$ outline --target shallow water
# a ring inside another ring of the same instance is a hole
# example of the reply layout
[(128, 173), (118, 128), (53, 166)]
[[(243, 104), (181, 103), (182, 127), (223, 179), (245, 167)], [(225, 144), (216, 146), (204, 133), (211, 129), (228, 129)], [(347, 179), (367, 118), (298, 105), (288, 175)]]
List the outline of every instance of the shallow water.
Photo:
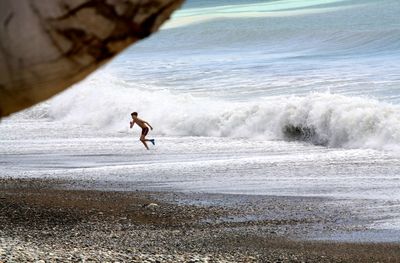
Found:
[[(371, 227), (378, 229), (394, 229), (399, 227), (400, 205), (399, 155), (392, 152), (373, 150), (332, 148), (312, 145), (304, 142), (270, 141), (241, 138), (189, 137), (157, 137), (155, 146), (151, 146), (151, 151), (146, 151), (136, 137), (129, 134), (116, 134), (100, 131), (94, 132), (86, 126), (80, 126), (75, 129), (66, 129), (63, 123), (45, 121), (17, 123), (5, 120), (0, 127), (0, 154), (1, 158), (0, 173), (1, 177), (26, 178), (58, 178), (98, 182), (106, 188), (114, 190), (151, 190), (220, 193), (290, 196), (320, 196), (348, 200), (349, 205), (354, 205), (361, 200), (364, 200), (362, 213), (376, 222)], [(36, 129), (48, 131), (28, 139), (26, 134)]]
[[(0, 176), (67, 178), (107, 182), (117, 189), (147, 189), (225, 193), (331, 197), (350, 201), (368, 200), (364, 213), (374, 220), (373, 229), (397, 229), (400, 225), (399, 201), (400, 175), (400, 32), (400, 2), (396, 0), (268, 1), (189, 1), (160, 32), (130, 48), (106, 67), (71, 89), (42, 104), (0, 122)], [(156, 128), (150, 135), (156, 137), (157, 146), (146, 152), (138, 140), (139, 130), (129, 131), (129, 113), (136, 111)]]

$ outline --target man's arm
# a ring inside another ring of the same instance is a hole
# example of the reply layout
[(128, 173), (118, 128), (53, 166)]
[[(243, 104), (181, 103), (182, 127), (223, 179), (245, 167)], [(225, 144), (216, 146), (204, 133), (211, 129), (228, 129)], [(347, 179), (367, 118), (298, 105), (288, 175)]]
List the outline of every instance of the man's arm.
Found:
[(132, 120), (130, 123), (130, 128), (132, 128), (134, 124), (134, 122)]
[(149, 126), (152, 131), (153, 129), (153, 127), (147, 122), (145, 121), (143, 122)]

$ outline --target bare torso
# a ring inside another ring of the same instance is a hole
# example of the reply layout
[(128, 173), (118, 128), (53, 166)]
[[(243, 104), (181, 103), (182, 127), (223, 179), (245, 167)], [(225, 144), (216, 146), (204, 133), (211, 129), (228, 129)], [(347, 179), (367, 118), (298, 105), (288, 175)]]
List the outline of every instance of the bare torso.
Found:
[(133, 121), (135, 123), (140, 127), (143, 129), (144, 128), (148, 128), (144, 122), (144, 121), (138, 118), (134, 118)]

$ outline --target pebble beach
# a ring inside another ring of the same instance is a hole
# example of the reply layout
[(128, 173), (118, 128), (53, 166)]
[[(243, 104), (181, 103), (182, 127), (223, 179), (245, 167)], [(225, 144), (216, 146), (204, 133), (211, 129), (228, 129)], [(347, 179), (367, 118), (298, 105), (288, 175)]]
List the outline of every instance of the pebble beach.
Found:
[(87, 189), (74, 189), (71, 182), (57, 180), (13, 179), (2, 179), (0, 197), (0, 262), (7, 262), (400, 262), (400, 243), (359, 243), (309, 240), (311, 236), (324, 236), (336, 231), (362, 231), (362, 223), (351, 211), (331, 205), (329, 200), (318, 198), (277, 197), (161, 192), (129, 191), (118, 192)]

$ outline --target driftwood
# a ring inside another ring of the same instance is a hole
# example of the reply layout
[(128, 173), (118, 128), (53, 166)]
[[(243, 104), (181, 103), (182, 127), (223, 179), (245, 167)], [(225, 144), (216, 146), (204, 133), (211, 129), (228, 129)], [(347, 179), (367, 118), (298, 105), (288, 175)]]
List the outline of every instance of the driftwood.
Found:
[(171, 13), (180, 6), (183, 0), (0, 0), (0, 117), (5, 116), (47, 99), (88, 75), (119, 52), (137, 40), (144, 38), (155, 32), (164, 21), (168, 19)]

